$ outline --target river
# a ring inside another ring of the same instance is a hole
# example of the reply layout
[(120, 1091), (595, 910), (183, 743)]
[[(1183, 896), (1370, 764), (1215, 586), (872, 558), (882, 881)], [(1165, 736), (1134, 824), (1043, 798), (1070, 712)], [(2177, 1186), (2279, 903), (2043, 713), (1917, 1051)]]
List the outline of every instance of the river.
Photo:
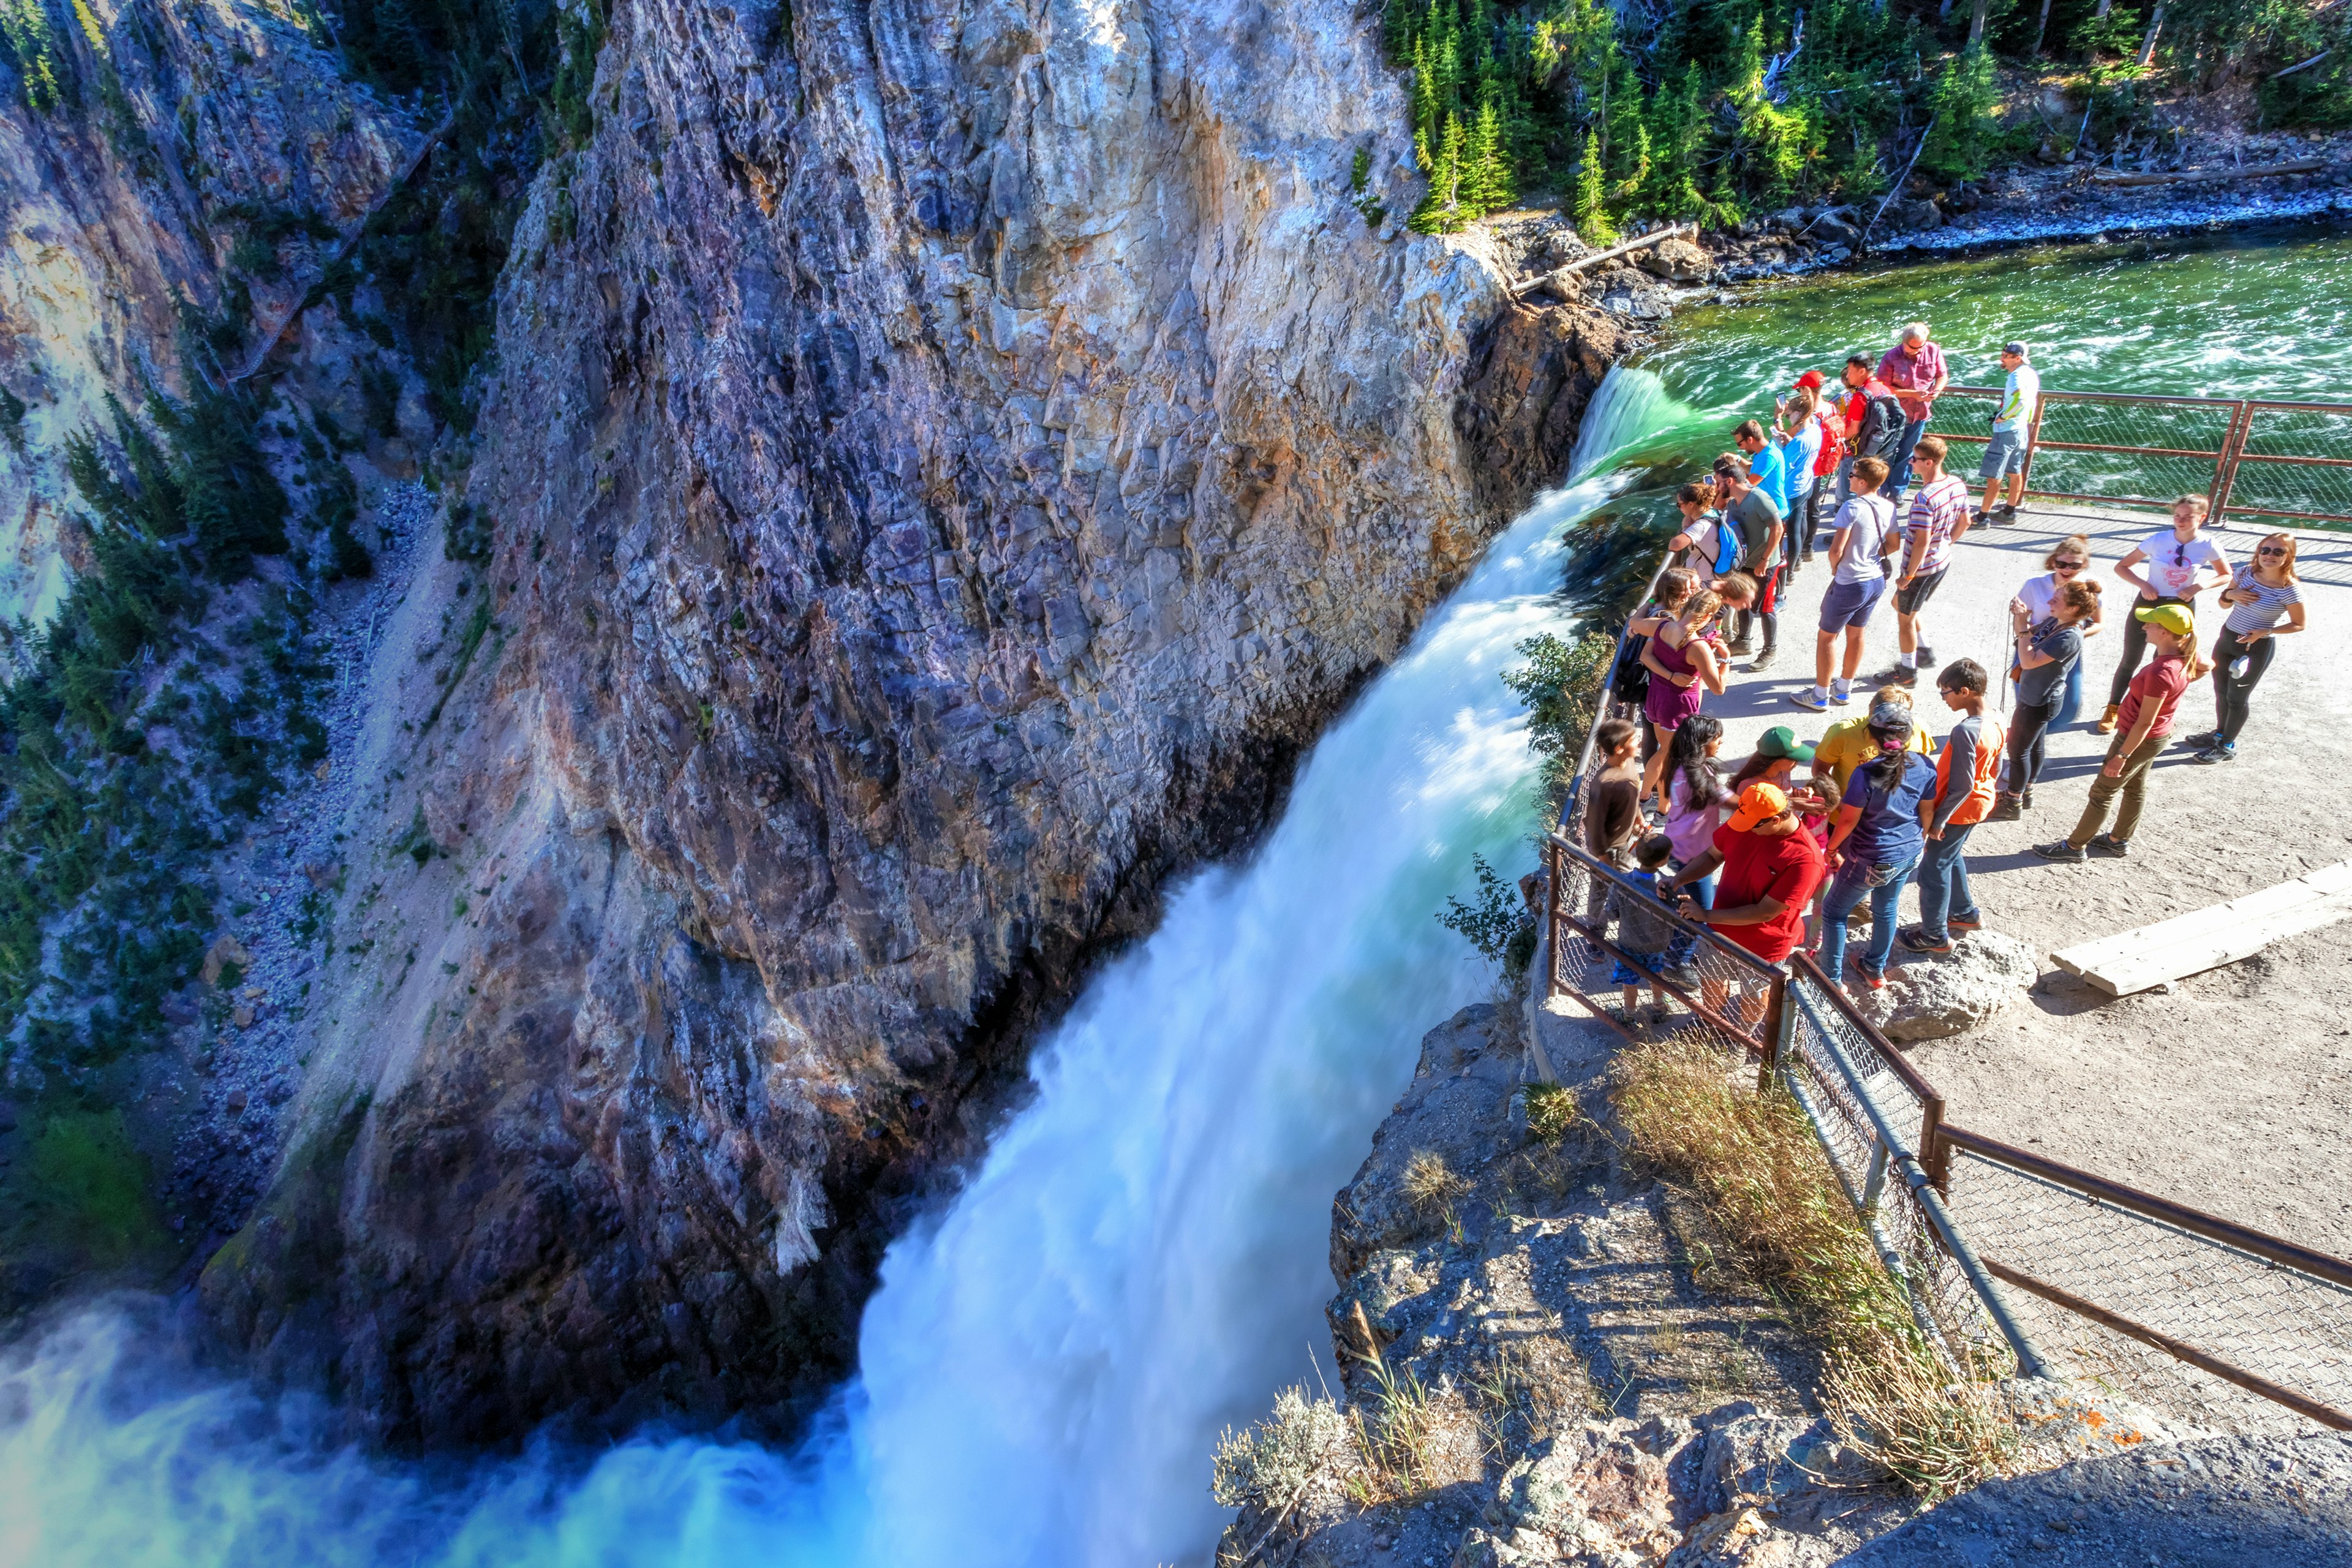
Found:
[(1529, 510), (1311, 752), (1278, 823), (1243, 861), (1202, 871), (1171, 893), (1160, 928), (1100, 973), (1034, 1056), (1034, 1093), (950, 1205), (893, 1246), (862, 1328), (859, 1369), (797, 1452), (652, 1433), (591, 1457), (548, 1447), (473, 1468), (376, 1461), (323, 1441), (318, 1407), (194, 1370), (161, 1303), (130, 1300), (87, 1308), (18, 1343), (0, 1363), (0, 1568), (443, 1564), (1104, 1564), (1203, 1561), (1223, 1521), (1206, 1492), (1214, 1435), (1260, 1414), (1277, 1385), (1318, 1377), (1329, 1205), (1411, 1068), (1420, 1034), (1494, 985), (1481, 961), (1432, 917), (1447, 895), (1467, 892), (1474, 852), (1514, 875), (1531, 865), (1536, 786), (1519, 711), (1497, 679), (1527, 636), (1570, 628), (1580, 609), (1614, 596), (1663, 524), (1664, 486), (1794, 373), (1885, 342), (1914, 315), (1929, 320), (1965, 378), (1982, 378), (2001, 339), (2026, 337), (2053, 386), (2329, 396), (2352, 364), (2352, 241), (2034, 253), (1782, 287), (1758, 302), (1695, 311), (1642, 369), (1613, 373), (1588, 421), (1575, 481)]

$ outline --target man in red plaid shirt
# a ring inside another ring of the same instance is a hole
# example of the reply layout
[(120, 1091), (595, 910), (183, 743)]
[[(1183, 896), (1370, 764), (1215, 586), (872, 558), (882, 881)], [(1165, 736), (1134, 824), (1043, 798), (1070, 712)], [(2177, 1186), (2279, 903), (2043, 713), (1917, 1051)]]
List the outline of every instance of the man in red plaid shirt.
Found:
[(1892, 472), (1885, 491), (1901, 514), (1904, 494), (1911, 480), (1910, 457), (1927, 426), (1934, 401), (1948, 384), (1948, 374), (1942, 350), (1930, 340), (1927, 323), (1914, 321), (1906, 327), (1895, 346), (1887, 351), (1878, 366), (1878, 378), (1895, 392), (1907, 421), (1903, 437), (1891, 462)]

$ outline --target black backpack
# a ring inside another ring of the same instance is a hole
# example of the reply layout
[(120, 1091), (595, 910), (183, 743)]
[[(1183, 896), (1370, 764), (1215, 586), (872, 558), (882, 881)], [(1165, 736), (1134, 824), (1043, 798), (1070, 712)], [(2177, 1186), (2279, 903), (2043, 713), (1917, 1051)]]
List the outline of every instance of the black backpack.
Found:
[(1609, 692), (1616, 701), (1638, 708), (1645, 703), (1651, 673), (1642, 662), (1642, 654), (1649, 640), (1646, 637), (1629, 637), (1622, 638), (1616, 660), (1610, 676)]

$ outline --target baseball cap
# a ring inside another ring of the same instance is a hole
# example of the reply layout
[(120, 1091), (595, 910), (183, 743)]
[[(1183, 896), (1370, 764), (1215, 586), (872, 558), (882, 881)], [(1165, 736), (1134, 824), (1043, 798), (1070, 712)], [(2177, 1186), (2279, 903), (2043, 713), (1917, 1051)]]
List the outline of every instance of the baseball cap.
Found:
[(2027, 346), (2021, 342), (2012, 341), (2004, 344), (2001, 353), (2007, 355), (2011, 355), (2023, 359), (2028, 357)]
[(1794, 384), (1798, 387), (1812, 390), (1819, 390), (1823, 384), (1822, 374), (1816, 370), (1809, 370), (1799, 376)]
[(2173, 604), (2137, 606), (2134, 613), (2138, 621), (2162, 626), (2177, 635), (2186, 636), (2193, 633), (2195, 623), (2191, 612), (2184, 605)]
[(1915, 721), (1912, 710), (1898, 702), (1886, 700), (1875, 703), (1870, 711), (1866, 723), (1867, 729), (1874, 733), (1901, 735), (1907, 742), (1913, 731)]
[(1777, 817), (1790, 808), (1790, 797), (1776, 785), (1759, 782), (1750, 784), (1740, 793), (1738, 806), (1727, 823), (1734, 831), (1749, 832), (1761, 822)]
[(1814, 745), (1799, 742), (1791, 727), (1776, 726), (1768, 730), (1759, 737), (1757, 748), (1759, 754), (1773, 758), (1788, 758), (1805, 765), (1814, 762), (1816, 749)]

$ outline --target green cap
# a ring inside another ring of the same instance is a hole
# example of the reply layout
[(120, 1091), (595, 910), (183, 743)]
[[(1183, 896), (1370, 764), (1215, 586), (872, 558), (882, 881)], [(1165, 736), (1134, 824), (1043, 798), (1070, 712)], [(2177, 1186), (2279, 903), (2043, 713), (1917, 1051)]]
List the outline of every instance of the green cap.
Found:
[(1791, 759), (1800, 763), (1810, 765), (1815, 761), (1815, 745), (1799, 742), (1792, 729), (1787, 726), (1776, 726), (1766, 731), (1758, 741), (1758, 753), (1768, 757)]

